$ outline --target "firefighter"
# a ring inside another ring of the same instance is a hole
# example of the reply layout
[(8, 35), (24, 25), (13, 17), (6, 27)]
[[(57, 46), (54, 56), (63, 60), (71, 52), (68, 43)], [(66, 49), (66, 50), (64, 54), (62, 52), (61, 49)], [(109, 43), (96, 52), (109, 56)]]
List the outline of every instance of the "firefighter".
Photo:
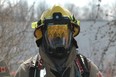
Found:
[(78, 51), (76, 50), (78, 47), (76, 40), (73, 38), (75, 37), (79, 34), (80, 30), (80, 21), (76, 20), (74, 16), (66, 9), (65, 8), (58, 5), (54, 5), (53, 7), (45, 11), (41, 16), (39, 21), (38, 22), (34, 22), (32, 23), (32, 27), (35, 28), (34, 35), (36, 38), (36, 43), (39, 48), (39, 54), (38, 54), (34, 57), (32, 57), (23, 63), (22, 63), (18, 69), (15, 77), (102, 77), (102, 76), (99, 70), (95, 64), (84, 56), (78, 53)]

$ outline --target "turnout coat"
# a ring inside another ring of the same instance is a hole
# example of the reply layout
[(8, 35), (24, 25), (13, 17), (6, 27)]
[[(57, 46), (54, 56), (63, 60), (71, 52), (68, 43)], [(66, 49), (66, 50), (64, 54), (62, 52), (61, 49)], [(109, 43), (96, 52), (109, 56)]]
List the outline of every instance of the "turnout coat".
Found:
[(62, 73), (57, 72), (56, 66), (53, 63), (45, 53), (44, 49), (41, 46), (39, 49), (39, 54), (38, 54), (35, 56), (30, 58), (21, 64), (17, 71), (16, 76), (14, 77), (102, 77), (102, 76), (101, 72), (100, 72), (95, 64), (91, 61), (82, 55), (77, 53), (76, 49), (77, 48), (73, 47), (69, 56), (66, 62), (67, 63), (64, 63), (62, 67), (66, 67), (65, 68), (64, 72), (63, 70)]

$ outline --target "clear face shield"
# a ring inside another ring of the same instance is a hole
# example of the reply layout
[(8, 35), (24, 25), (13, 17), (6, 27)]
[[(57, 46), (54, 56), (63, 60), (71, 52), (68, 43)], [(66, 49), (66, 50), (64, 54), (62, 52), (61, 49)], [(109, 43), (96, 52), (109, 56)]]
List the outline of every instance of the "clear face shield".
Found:
[(60, 25), (56, 24), (58, 25), (48, 25), (47, 29), (45, 33), (45, 38), (47, 42), (47, 43), (51, 48), (55, 49), (59, 47), (62, 47), (66, 49), (70, 46), (71, 40), (72, 35), (70, 30), (69, 29), (67, 24), (61, 24), (63, 25), (59, 24)]

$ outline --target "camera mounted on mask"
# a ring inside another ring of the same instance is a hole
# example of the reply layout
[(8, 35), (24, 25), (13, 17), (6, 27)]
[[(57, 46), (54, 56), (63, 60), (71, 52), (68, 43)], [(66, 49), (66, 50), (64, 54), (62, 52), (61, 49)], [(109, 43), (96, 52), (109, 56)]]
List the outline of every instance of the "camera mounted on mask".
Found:
[(53, 17), (48, 19), (45, 19), (44, 21), (44, 25), (51, 25), (60, 24), (58, 25), (63, 24), (70, 24), (70, 19), (67, 17), (63, 17), (61, 13), (59, 12), (57, 13), (53, 13)]

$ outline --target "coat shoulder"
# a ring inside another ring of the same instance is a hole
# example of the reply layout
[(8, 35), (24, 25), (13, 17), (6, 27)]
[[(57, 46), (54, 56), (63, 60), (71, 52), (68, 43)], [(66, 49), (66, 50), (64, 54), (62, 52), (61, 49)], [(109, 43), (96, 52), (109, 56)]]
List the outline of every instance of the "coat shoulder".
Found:
[(33, 67), (35, 64), (38, 57), (38, 55), (35, 56), (30, 58), (23, 62), (19, 67), (16, 73), (15, 77), (28, 77), (30, 67)]

